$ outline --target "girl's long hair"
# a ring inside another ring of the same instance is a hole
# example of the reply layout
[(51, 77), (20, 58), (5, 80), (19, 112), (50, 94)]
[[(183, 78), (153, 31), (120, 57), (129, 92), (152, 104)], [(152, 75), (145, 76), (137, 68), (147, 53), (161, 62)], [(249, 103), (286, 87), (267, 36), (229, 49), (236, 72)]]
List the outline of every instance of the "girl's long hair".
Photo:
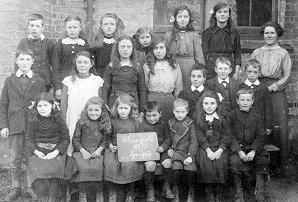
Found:
[[(80, 17), (79, 16), (75, 16), (71, 15), (67, 17), (64, 22), (66, 25), (66, 22), (73, 21), (71, 20), (76, 21), (80, 22), (81, 28), (82, 26), (82, 21)], [(79, 38), (80, 38), (87, 42), (85, 33), (84, 33), (83, 29), (82, 29), (79, 34)], [(66, 35), (67, 37), (67, 34)]]
[(232, 29), (233, 27), (234, 29), (233, 23), (231, 18), (231, 14), (232, 12), (230, 7), (225, 3), (220, 3), (216, 4), (213, 8), (213, 12), (210, 18), (209, 23), (210, 24), (209, 28), (211, 28), (217, 25), (217, 20), (215, 16), (216, 16), (216, 12), (221, 9), (226, 8), (228, 7), (229, 9), (229, 15), (230, 15), (228, 19), (227, 24), (228, 28)]
[(129, 117), (134, 120), (137, 120), (139, 116), (138, 111), (138, 107), (135, 102), (133, 97), (128, 94), (124, 93), (120, 95), (119, 95), (114, 104), (112, 108), (111, 109), (111, 114), (112, 118), (119, 118), (118, 109), (119, 104), (121, 103), (129, 105), (131, 107), (131, 111), (130, 112)]
[(101, 27), (102, 23), (104, 18), (111, 18), (115, 19), (116, 23), (116, 27), (115, 31), (113, 35), (113, 38), (116, 39), (123, 34), (123, 29), (124, 31), (125, 27), (122, 20), (114, 13), (107, 13), (103, 15), (100, 20), (100, 24), (98, 30), (96, 34), (93, 35), (96, 36), (92, 39), (91, 44), (92, 47), (100, 47), (103, 45), (104, 33)]
[(101, 132), (105, 134), (110, 134), (111, 132), (111, 123), (108, 111), (103, 101), (100, 97), (91, 97), (87, 102), (83, 110), (82, 111), (81, 116), (79, 120), (79, 122), (81, 125), (85, 125), (84, 124), (88, 127), (90, 127), (91, 123), (92, 122), (88, 116), (88, 106), (92, 104), (93, 105), (98, 105), (100, 106), (102, 111), (101, 114), (101, 115), (97, 122), (98, 122), (98, 126)]
[(154, 67), (157, 59), (156, 58), (154, 54), (153, 50), (159, 43), (163, 43), (165, 45), (166, 49), (166, 54), (164, 59), (167, 61), (168, 61), (169, 65), (174, 69), (176, 69), (176, 67), (172, 58), (169, 54), (167, 54), (170, 50), (169, 51), (169, 47), (164, 37), (157, 37), (153, 39), (152, 44), (152, 49), (148, 54), (146, 58), (146, 61), (152, 75), (156, 74), (155, 73)]
[(136, 33), (137, 34), (134, 34), (132, 38), (133, 38), (135, 44), (136, 50), (141, 50), (143, 48), (139, 41), (139, 37), (143, 34), (145, 33), (149, 33), (151, 37), (151, 44), (147, 47), (150, 49), (152, 49), (153, 34), (151, 29), (148, 27), (142, 27), (138, 29)]
[(55, 119), (57, 119), (61, 114), (58, 102), (56, 102), (55, 98), (50, 94), (46, 92), (43, 92), (39, 94), (32, 103), (30, 111), (29, 120), (33, 122), (38, 122), (38, 119), (39, 113), (37, 109), (37, 104), (41, 101), (46, 101), (50, 103), (53, 107), (51, 112), (51, 116)]

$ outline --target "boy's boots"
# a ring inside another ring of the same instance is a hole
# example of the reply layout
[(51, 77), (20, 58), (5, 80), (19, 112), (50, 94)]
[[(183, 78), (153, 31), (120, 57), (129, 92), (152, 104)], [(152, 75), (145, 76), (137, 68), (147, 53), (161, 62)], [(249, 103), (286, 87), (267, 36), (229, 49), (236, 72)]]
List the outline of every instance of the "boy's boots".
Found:
[(110, 182), (109, 185), (109, 202), (116, 202), (117, 200), (117, 193), (115, 185), (116, 187), (116, 185)]
[(171, 168), (165, 168), (163, 169), (164, 177), (164, 184), (162, 190), (162, 194), (167, 198), (173, 199), (174, 197), (174, 195), (170, 187), (170, 183), (172, 176)]
[(266, 201), (265, 195), (266, 193), (265, 194), (267, 187), (266, 188), (267, 180), (267, 174), (265, 174), (257, 173), (256, 179), (255, 196), (257, 201), (260, 202)]
[(235, 189), (235, 201), (238, 202), (244, 202), (243, 193), (241, 185), (241, 175), (239, 174), (233, 173), (233, 178)]
[(189, 189), (188, 193), (187, 202), (192, 202), (195, 200), (194, 196), (195, 198), (195, 193), (194, 189), (196, 177), (196, 173), (193, 171), (191, 171), (187, 170), (186, 173), (187, 173), (187, 177)]
[(96, 198), (96, 202), (104, 202), (103, 188), (103, 184), (102, 183), (98, 183), (97, 186)]
[(79, 202), (87, 202), (87, 198), (86, 189), (84, 182), (80, 182), (82, 183), (79, 183)]
[(134, 202), (135, 200), (135, 194), (134, 185), (135, 185), (134, 183), (130, 183), (128, 186), (127, 195), (126, 193), (126, 198), (125, 202)]
[(147, 192), (147, 201), (150, 202), (156, 201), (155, 200), (155, 195), (154, 184), (155, 172), (151, 171), (146, 171), (145, 176), (145, 181)]
[(178, 185), (174, 185), (173, 189), (174, 195), (174, 197), (173, 202), (179, 202), (179, 190)]
[(223, 185), (221, 184), (217, 184), (216, 186), (215, 184), (216, 196), (215, 201), (218, 202), (223, 201)]
[(207, 184), (205, 189), (206, 191), (206, 201), (211, 202), (215, 202), (215, 198), (214, 189), (212, 184)]

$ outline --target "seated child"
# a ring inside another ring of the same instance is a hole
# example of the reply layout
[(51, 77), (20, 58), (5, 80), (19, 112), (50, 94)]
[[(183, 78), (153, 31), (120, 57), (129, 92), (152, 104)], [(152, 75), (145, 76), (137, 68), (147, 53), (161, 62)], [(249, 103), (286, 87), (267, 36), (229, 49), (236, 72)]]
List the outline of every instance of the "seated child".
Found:
[(106, 148), (107, 141), (107, 137), (111, 132), (111, 124), (109, 116), (104, 104), (101, 98), (97, 97), (91, 97), (87, 102), (82, 112), (79, 120), (76, 125), (76, 127), (73, 138), (73, 145), (76, 152), (73, 154), (78, 170), (78, 174), (75, 179), (79, 186), (79, 201), (82, 202), (87, 201), (86, 189), (91, 182), (96, 182), (96, 201), (103, 201), (104, 197), (103, 192), (103, 159), (103, 155), (102, 151)]
[[(166, 196), (166, 198), (175, 198), (170, 188), (170, 183), (172, 173), (171, 172), (171, 159), (168, 155), (166, 151), (167, 151), (171, 140), (169, 136), (169, 132), (167, 127), (164, 122), (161, 121), (161, 117), (162, 113), (160, 107), (156, 101), (147, 102), (145, 106), (145, 119), (140, 125), (140, 132), (157, 132), (158, 144), (157, 152), (160, 153), (160, 162), (163, 168), (164, 182), (162, 194)], [(147, 201), (155, 201), (155, 196), (154, 183), (156, 163), (155, 161), (149, 161), (145, 162), (145, 166), (146, 170), (145, 175), (145, 180), (147, 191)]]
[(256, 60), (251, 58), (245, 66), (246, 79), (245, 79), (243, 83), (240, 84), (239, 88), (242, 89), (252, 89), (254, 93), (254, 101), (251, 110), (259, 114), (262, 118), (264, 126), (268, 135), (270, 134), (273, 128), (273, 121), (272, 119), (273, 115), (272, 113), (273, 109), (271, 100), (271, 96), (266, 84), (261, 83), (258, 79), (260, 75), (261, 71), (261, 64)]
[(206, 82), (206, 87), (212, 91), (213, 91), (219, 94), (220, 100), (223, 104), (225, 111), (224, 109), (223, 115), (226, 116), (234, 109), (237, 108), (236, 98), (237, 96), (237, 92), (239, 88), (238, 81), (233, 78), (229, 77), (229, 76), (232, 71), (231, 62), (229, 58), (223, 57), (218, 57), (215, 62), (215, 71), (217, 75), (217, 76), (211, 79)]
[(203, 93), (207, 90), (204, 86), (207, 76), (207, 71), (203, 65), (199, 63), (195, 63), (192, 67), (190, 71), (190, 75), (191, 87), (183, 90), (179, 95), (179, 98), (182, 98), (189, 102), (189, 109), (188, 116), (192, 118), (195, 113), (196, 109), (196, 105)]
[(194, 201), (194, 186), (196, 177), (195, 176), (197, 169), (195, 161), (195, 156), (197, 152), (198, 145), (195, 127), (193, 120), (187, 116), (189, 110), (189, 106), (187, 101), (182, 99), (183, 98), (179, 98), (174, 101), (173, 106), (173, 111), (174, 117), (168, 121), (171, 141), (170, 149), (168, 150), (168, 154), (171, 158), (172, 162), (173, 178), (173, 184), (174, 200), (179, 201), (179, 185), (183, 169), (185, 170), (187, 175), (187, 179), (189, 187), (187, 201)]
[(197, 136), (199, 144), (199, 150), (196, 159), (199, 166), (198, 178), (200, 183), (206, 184), (207, 201), (222, 201), (223, 186), (226, 182), (228, 178), (228, 153), (229, 153), (227, 149), (230, 143), (230, 130), (228, 125), (224, 118), (222, 117), (220, 109), (221, 107), (218, 95), (211, 91), (205, 91), (202, 96), (197, 110), (198, 111), (197, 124)]
[[(70, 142), (67, 126), (62, 118), (58, 113), (58, 104), (56, 104), (54, 98), (48, 93), (41, 93), (36, 98), (32, 110), (32, 115), (30, 118), (29, 128), (26, 134), (26, 147), (30, 156), (28, 162), (28, 169), (31, 175), (32, 181), (36, 179), (48, 179), (49, 183), (49, 202), (55, 202), (58, 192), (60, 179), (64, 179), (65, 173), (69, 171), (65, 169), (66, 161), (66, 151)], [(76, 170), (69, 170), (70, 173), (66, 176), (72, 176)]]
[(264, 201), (265, 197), (264, 195), (266, 188), (266, 183), (267, 177), (269, 173), (269, 169), (268, 154), (264, 148), (264, 134), (266, 133), (263, 127), (262, 117), (258, 114), (251, 110), (254, 100), (254, 95), (253, 90), (248, 90), (242, 89), (237, 92), (237, 103), (239, 107), (231, 112), (230, 117), (230, 123), (232, 138), (230, 149), (229, 164), (229, 169), (233, 177), (234, 185), (235, 183), (236, 194), (235, 196), (236, 200), (243, 201), (243, 194), (241, 186), (241, 175), (242, 171), (249, 169), (254, 169), (257, 175), (256, 180), (256, 185), (255, 192), (257, 201)]

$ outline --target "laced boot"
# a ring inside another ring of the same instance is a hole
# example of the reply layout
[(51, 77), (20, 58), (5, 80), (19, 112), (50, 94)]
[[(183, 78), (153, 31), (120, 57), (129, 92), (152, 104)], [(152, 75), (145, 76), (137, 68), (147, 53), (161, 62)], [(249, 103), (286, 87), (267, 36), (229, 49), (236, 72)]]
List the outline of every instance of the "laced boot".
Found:
[(173, 199), (174, 197), (174, 195), (170, 187), (170, 183), (172, 175), (171, 170), (171, 168), (164, 168), (164, 182), (162, 190), (162, 195), (166, 197), (166, 198)]
[(235, 189), (235, 201), (238, 202), (244, 202), (243, 193), (241, 185), (241, 175), (239, 174), (234, 173), (233, 176), (234, 183)]
[(126, 195), (126, 199), (125, 202), (134, 202), (135, 200), (135, 196), (134, 183), (130, 183), (128, 186), (128, 190)]
[(195, 192), (194, 191), (194, 187), (190, 187), (188, 192), (187, 201), (188, 202), (194, 202), (195, 201), (194, 198)]
[(104, 201), (103, 188), (103, 184), (102, 183), (98, 183), (97, 186), (96, 198), (96, 202), (103, 202)]
[(179, 189), (177, 185), (174, 185), (173, 190), (174, 196), (174, 200), (172, 201), (176, 202), (179, 202)]
[(206, 201), (211, 202), (215, 202), (215, 196), (214, 192), (213, 185), (208, 184), (207, 186), (206, 184)]
[(152, 202), (155, 201), (155, 197), (154, 180), (154, 172), (152, 172), (146, 171), (145, 176), (145, 181), (147, 192), (147, 197), (146, 197), (148, 202)]
[(109, 186), (109, 202), (116, 202), (117, 200), (117, 193), (115, 185), (112, 183), (110, 183)]
[(214, 186), (217, 186), (215, 187), (216, 189), (216, 197), (215, 201), (218, 202), (223, 201), (223, 186), (220, 184)]

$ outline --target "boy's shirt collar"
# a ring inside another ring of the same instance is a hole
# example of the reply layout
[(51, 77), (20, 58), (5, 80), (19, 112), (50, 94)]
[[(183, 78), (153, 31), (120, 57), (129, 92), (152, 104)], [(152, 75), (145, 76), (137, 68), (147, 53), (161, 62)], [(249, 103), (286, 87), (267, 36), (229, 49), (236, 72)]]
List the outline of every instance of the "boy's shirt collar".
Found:
[(191, 85), (191, 91), (196, 91), (197, 89), (198, 92), (202, 92), (204, 90), (204, 86), (202, 85), (200, 85), (200, 86), (196, 88), (195, 86)]
[(215, 112), (214, 113), (210, 115), (208, 114), (206, 114), (205, 120), (211, 122), (213, 122), (214, 119), (218, 119), (219, 120), (218, 114)]
[(253, 83), (247, 79), (245, 79), (244, 83), (248, 86), (252, 88), (254, 88), (256, 86), (260, 85), (260, 81), (258, 79), (254, 82)]
[[(32, 70), (29, 70), (25, 75), (29, 77), (31, 79), (33, 77), (33, 73)], [(22, 71), (18, 69), (16, 73), (16, 75), (18, 78), (24, 75)]]
[(224, 80), (220, 78), (218, 77), (217, 76), (218, 80), (218, 81), (220, 84), (224, 81), (228, 84), (229, 84), (229, 77), (228, 77), (225, 79)]
[(72, 39), (68, 37), (63, 39), (62, 38), (62, 43), (66, 45), (70, 45), (68, 44), (72, 45), (77, 44), (83, 46), (84, 46), (86, 42), (82, 39), (80, 38), (76, 39)]
[(30, 34), (28, 37), (28, 39), (31, 39), (40, 38), (41, 41), (45, 39), (45, 37), (42, 33), (40, 36), (36, 37), (34, 37)]

